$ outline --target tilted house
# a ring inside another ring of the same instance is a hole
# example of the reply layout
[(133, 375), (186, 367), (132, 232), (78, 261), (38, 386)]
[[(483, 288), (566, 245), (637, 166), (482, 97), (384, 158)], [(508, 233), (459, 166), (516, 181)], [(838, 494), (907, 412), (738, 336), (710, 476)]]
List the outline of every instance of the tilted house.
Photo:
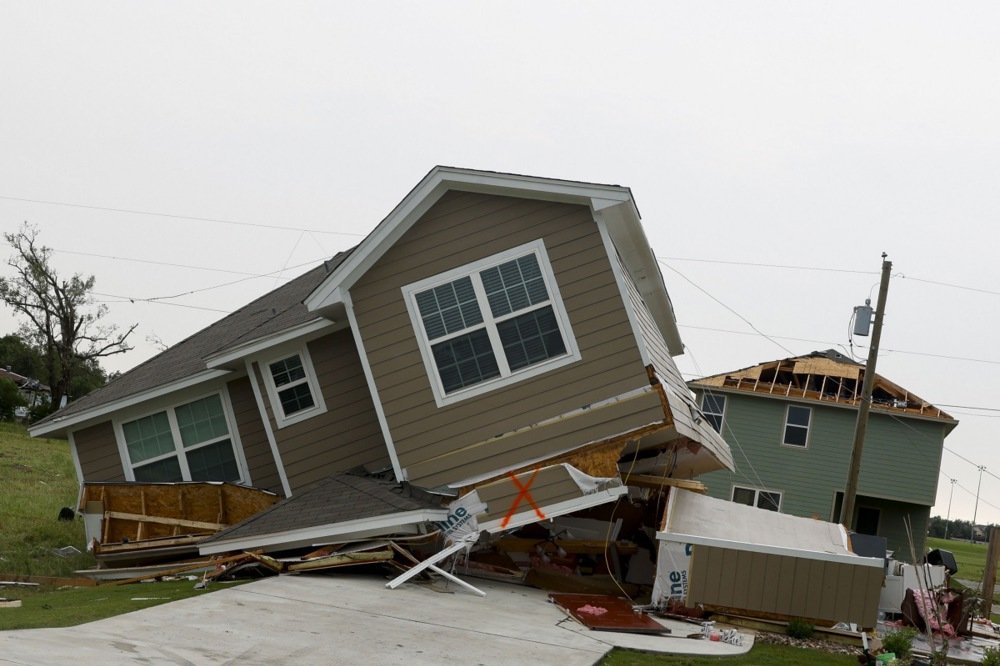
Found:
[[(831, 350), (762, 364), (689, 382), (698, 397), (704, 415), (732, 446), (737, 463), (735, 471), (720, 471), (701, 477), (712, 496), (794, 515), (838, 522), (848, 476), (858, 409), (865, 367)], [(898, 559), (911, 559), (903, 518), (909, 518), (918, 555), (922, 552), (930, 509), (935, 502), (944, 439), (958, 423), (951, 416), (876, 373), (854, 514), (849, 525), (859, 533), (885, 537)]]
[(582, 473), (617, 477), (617, 460), (624, 454), (682, 478), (733, 465), (727, 445), (700, 415), (671, 358), (682, 350), (669, 298), (628, 188), (436, 166), (358, 246), (260, 298), (31, 427), (31, 435), (68, 438), (81, 481), (230, 480), (292, 496), (330, 476), (350, 470), (390, 471), (397, 481), (453, 493), (477, 485), (489, 505), (487, 519), (500, 520), (529, 484), (542, 513), (563, 513), (619, 496), (605, 482), (600, 493), (580, 481)]

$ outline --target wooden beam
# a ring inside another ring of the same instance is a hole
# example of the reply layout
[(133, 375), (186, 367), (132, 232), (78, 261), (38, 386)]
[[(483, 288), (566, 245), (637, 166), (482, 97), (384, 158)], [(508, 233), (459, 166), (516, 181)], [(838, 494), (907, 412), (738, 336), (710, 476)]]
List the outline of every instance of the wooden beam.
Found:
[(703, 494), (707, 493), (707, 488), (703, 482), (691, 479), (681, 479), (642, 474), (630, 474), (623, 480), (626, 485), (644, 488), (661, 489), (665, 487), (675, 487), (696, 492)]
[(173, 518), (169, 518), (113, 511), (107, 511), (105, 514), (105, 519), (109, 518), (161, 524), (182, 527), (187, 527), (196, 529), (221, 530), (229, 525), (219, 523), (213, 523)]

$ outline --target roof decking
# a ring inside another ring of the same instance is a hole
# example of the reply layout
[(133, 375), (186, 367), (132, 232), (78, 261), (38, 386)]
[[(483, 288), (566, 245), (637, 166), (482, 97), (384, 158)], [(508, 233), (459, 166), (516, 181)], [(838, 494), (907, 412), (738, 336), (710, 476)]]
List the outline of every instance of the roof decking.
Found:
[[(856, 408), (860, 401), (865, 371), (864, 366), (833, 350), (768, 362), (726, 373), (705, 377), (688, 383), (694, 389), (719, 389), (814, 401)], [(876, 374), (871, 408), (903, 415), (956, 422), (950, 415), (909, 391)]]

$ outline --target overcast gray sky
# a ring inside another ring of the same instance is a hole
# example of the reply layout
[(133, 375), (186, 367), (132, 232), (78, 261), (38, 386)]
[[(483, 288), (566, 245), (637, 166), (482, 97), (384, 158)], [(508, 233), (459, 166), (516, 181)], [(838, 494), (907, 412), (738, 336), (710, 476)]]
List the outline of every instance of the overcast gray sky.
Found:
[[(24, 220), (36, 224), (60, 272), (92, 274), (115, 323), (138, 323), (134, 351), (104, 363), (111, 370), (127, 370), (156, 352), (155, 338), (169, 345), (361, 239), (435, 163), (631, 186), (672, 297), (688, 352), (677, 361), (689, 379), (824, 348), (846, 349), (851, 308), (876, 294), (881, 251), (894, 263), (878, 372), (962, 420), (946, 441), (936, 513), (947, 513), (951, 478), (958, 479), (950, 515), (971, 520), (979, 473), (975, 465), (986, 465), (977, 517), (1000, 523), (1000, 469), (994, 433), (1000, 422), (1000, 356), (994, 343), (1000, 323), (1000, 268), (995, 260), (1000, 191), (1000, 5), (990, 2), (787, 2), (417, 2), (6, 2), (0, 28), (0, 231), (15, 231)], [(0, 312), (0, 334), (16, 329), (10, 311)]]

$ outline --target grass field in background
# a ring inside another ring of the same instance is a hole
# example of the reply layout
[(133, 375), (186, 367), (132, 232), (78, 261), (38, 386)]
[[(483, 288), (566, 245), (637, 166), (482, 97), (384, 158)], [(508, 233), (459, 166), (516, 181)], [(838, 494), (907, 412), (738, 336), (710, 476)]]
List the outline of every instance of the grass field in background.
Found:
[[(58, 521), (58, 515), (61, 507), (77, 508), (78, 484), (67, 442), (62, 440), (31, 439), (21, 425), (0, 422), (0, 579), (5, 575), (72, 576), (74, 570), (94, 566), (94, 559), (86, 551), (82, 520)], [(59, 557), (54, 550), (71, 545), (80, 551), (79, 556)]]

